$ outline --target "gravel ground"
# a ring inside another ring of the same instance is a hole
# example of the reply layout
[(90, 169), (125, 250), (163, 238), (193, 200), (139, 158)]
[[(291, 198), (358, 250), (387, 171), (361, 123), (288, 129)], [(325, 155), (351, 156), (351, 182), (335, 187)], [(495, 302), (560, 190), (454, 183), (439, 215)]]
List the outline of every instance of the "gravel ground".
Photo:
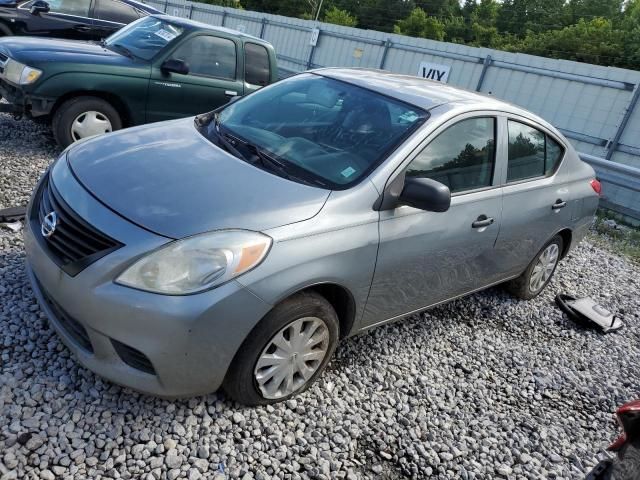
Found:
[[(35, 301), (25, 275), (22, 236), (0, 228), (0, 479), (109, 478), (175, 479), (224, 478), (457, 478), (468, 479), (581, 478), (597, 462), (596, 453), (617, 433), (611, 414), (617, 405), (639, 396), (640, 357), (640, 266), (586, 241), (561, 265), (548, 291), (532, 302), (519, 302), (497, 287), (343, 342), (328, 370), (314, 387), (294, 400), (271, 407), (249, 409), (231, 403), (220, 393), (178, 402), (155, 399), (108, 383), (78, 365), (50, 328)], [(46, 128), (0, 115), (0, 207), (24, 203), (41, 172), (57, 153)], [(554, 307), (553, 296), (556, 291), (592, 296), (608, 307), (625, 312), (625, 330), (605, 336), (573, 325)]]

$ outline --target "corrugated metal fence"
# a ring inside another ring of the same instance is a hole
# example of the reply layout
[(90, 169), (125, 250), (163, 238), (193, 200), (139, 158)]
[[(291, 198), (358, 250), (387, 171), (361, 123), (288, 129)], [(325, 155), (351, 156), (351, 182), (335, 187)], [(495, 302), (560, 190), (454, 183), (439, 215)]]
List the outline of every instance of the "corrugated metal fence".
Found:
[[(640, 96), (640, 72), (466, 46), (273, 15), (190, 2), (179, 3), (167, 0), (144, 0), (149, 4), (172, 15), (186, 17), (206, 23), (236, 29), (267, 40), (275, 46), (282, 75), (286, 75), (312, 68), (339, 66), (380, 68), (394, 72), (416, 75), (421, 62), (429, 62), (450, 67), (448, 83), (472, 90), (484, 92), (519, 105), (538, 114), (552, 123), (566, 135), (586, 158), (597, 157), (640, 170)], [(604, 205), (629, 217), (640, 219), (640, 174), (627, 178), (627, 182), (608, 182), (605, 174), (602, 179), (607, 184)], [(319, 28), (317, 44), (312, 45), (312, 31)], [(598, 164), (600, 172), (610, 163)]]

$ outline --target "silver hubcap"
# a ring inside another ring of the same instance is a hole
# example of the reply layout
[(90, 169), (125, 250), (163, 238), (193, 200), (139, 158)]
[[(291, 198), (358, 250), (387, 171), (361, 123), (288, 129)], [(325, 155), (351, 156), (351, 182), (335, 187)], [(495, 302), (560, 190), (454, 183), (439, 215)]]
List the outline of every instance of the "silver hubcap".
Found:
[(271, 399), (278, 399), (289, 395), (302, 388), (311, 378), (321, 365), (327, 353), (329, 346), (329, 332), (327, 326), (321, 319), (314, 317), (306, 317), (295, 320), (283, 328), (270, 340), (258, 359), (254, 371), (254, 377), (264, 398)]
[(551, 276), (558, 261), (559, 255), (559, 247), (554, 243), (546, 247), (544, 251), (540, 254), (531, 274), (529, 287), (532, 292), (536, 292), (542, 289)]
[(71, 125), (71, 134), (74, 140), (77, 140), (91, 136), (107, 133), (112, 131), (112, 126), (108, 118), (100, 112), (96, 111), (89, 111), (78, 115)]

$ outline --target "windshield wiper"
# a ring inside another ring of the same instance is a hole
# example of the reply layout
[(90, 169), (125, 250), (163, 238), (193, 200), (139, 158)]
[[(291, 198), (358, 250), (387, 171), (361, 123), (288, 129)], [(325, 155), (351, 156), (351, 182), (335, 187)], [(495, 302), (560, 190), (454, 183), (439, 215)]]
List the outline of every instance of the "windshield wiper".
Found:
[(113, 47), (120, 51), (122, 54), (132, 59), (136, 58), (135, 57), (131, 51), (125, 46), (121, 44), (113, 44)]
[[(252, 152), (262, 166), (264, 168), (275, 172), (282, 177), (287, 179), (301, 182), (308, 185), (327, 187), (325, 183), (320, 180), (313, 178), (308, 178), (293, 174), (288, 167), (286, 163), (278, 159), (271, 154), (251, 143), (245, 140), (240, 139), (228, 133), (221, 135), (231, 140), (230, 144), (238, 143)], [(251, 162), (255, 164), (255, 161)]]

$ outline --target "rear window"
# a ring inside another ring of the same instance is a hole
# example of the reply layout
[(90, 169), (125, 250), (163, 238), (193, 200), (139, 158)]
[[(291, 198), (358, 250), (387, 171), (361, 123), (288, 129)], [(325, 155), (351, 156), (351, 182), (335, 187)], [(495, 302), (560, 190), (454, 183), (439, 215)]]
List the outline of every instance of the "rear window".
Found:
[(269, 58), (267, 49), (264, 46), (250, 43), (246, 43), (245, 46), (245, 74), (246, 82), (253, 85), (265, 86), (269, 83), (271, 75)]

